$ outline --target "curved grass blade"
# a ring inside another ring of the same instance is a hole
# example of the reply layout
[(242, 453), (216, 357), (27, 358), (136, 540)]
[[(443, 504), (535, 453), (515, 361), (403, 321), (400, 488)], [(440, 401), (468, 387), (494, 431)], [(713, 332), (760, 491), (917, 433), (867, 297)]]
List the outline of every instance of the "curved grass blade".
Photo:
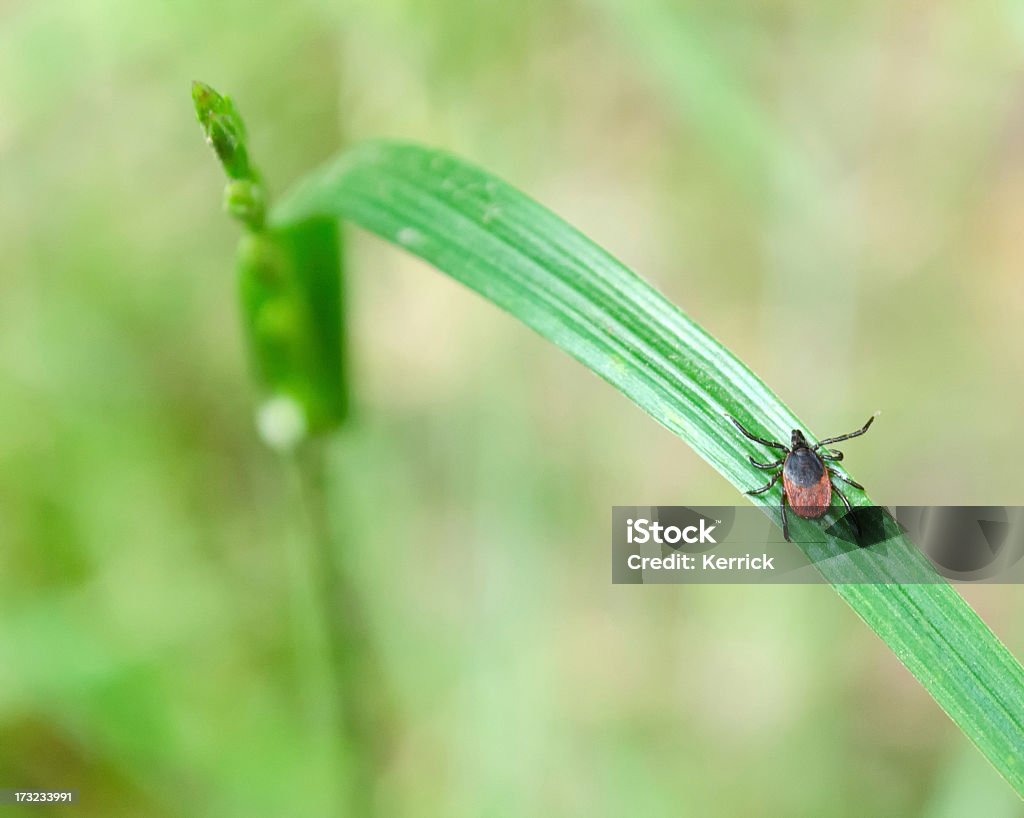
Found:
[[(349, 220), (420, 257), (504, 309), (583, 363), (682, 439), (735, 486), (744, 491), (764, 481), (746, 455), (760, 453), (734, 430), (725, 415), (733, 415), (750, 429), (784, 440), (792, 428), (807, 428), (743, 363), (644, 281), (563, 220), (501, 180), (446, 153), (406, 144), (375, 142), (350, 150), (303, 180), (271, 213), (272, 224), (281, 227), (329, 216)], [(1023, 798), (1024, 786), (1024, 669), (950, 585), (936, 582), (929, 563), (912, 544), (900, 538), (881, 549), (851, 549), (839, 539), (804, 548), (854, 611), (873, 629)], [(877, 584), (876, 580), (918, 578), (923, 584)], [(806, 522), (794, 519), (796, 540)]]

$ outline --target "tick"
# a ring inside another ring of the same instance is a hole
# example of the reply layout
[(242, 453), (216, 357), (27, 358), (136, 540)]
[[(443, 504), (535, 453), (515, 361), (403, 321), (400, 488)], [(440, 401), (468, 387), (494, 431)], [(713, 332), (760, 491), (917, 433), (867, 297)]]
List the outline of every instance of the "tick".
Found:
[[(853, 512), (850, 502), (833, 480), (839, 480), (861, 490), (864, 486), (837, 473), (826, 463), (843, 461), (844, 453), (827, 448), (832, 444), (866, 434), (875, 418), (874, 414), (860, 430), (824, 440), (812, 447), (800, 430), (792, 429), (790, 446), (756, 436), (746, 429), (733, 417), (727, 416), (745, 437), (762, 445), (785, 452), (785, 456), (773, 462), (761, 463), (748, 455), (749, 460), (756, 468), (768, 471), (778, 469), (766, 486), (745, 493), (752, 496), (764, 494), (774, 486), (781, 476), (783, 483), (781, 510), (784, 538), (791, 543), (787, 515), (787, 503), (799, 517), (806, 519), (822, 518), (830, 506), (833, 492), (839, 496), (849, 514)], [(859, 525), (855, 517), (850, 517), (859, 533)]]

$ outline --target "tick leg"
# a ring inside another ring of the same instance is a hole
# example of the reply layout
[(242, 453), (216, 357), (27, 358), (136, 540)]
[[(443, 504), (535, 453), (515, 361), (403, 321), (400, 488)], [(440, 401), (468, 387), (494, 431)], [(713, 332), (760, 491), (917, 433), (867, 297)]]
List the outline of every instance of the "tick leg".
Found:
[(828, 451), (818, 452), (818, 455), (821, 460), (835, 462), (843, 461), (844, 457), (844, 453), (837, 450), (833, 452)]
[(875, 415), (872, 415), (863, 427), (857, 431), (843, 435), (827, 439), (820, 442), (814, 447), (815, 451), (830, 444), (846, 440), (860, 436), (866, 433), (875, 419)]
[(851, 505), (845, 494), (837, 487), (833, 484), (833, 490), (839, 497), (842, 501), (847, 511), (847, 515), (852, 522), (857, 534), (858, 544), (859, 546), (862, 538), (862, 533), (859, 521), (854, 513)]
[(771, 463), (764, 464), (759, 462), (752, 457), (748, 455), (748, 458), (751, 464), (757, 468), (763, 470), (768, 470), (782, 466), (785, 461), (785, 457)]
[(781, 514), (784, 538), (787, 542), (792, 542), (789, 532), (788, 520), (786, 506), (787, 508), (788, 497), (785, 489), (783, 489), (781, 503)]
[(744, 428), (737, 419), (729, 415), (725, 415), (739, 430), (744, 436), (751, 440), (766, 446), (789, 452), (789, 448), (779, 442), (766, 440), (753, 434)]
[(753, 496), (763, 494), (772, 488), (782, 474), (782, 471), (778, 471), (766, 485), (758, 489), (745, 492), (749, 496)]
[(826, 467), (828, 471), (833, 477), (842, 481), (862, 491), (864, 490), (864, 487), (859, 483), (841, 475), (829, 467)]

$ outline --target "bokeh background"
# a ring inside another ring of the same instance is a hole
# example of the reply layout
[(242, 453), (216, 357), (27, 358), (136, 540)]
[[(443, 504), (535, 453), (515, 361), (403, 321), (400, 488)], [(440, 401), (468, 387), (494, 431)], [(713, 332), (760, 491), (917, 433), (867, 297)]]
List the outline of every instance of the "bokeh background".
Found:
[[(221, 173), (197, 129), (188, 92), (195, 77), (233, 95), (248, 120), (256, 159), (277, 192), (352, 140), (394, 135), (452, 149), (503, 176), (564, 216), (645, 276), (749, 363), (820, 434), (844, 432), (883, 410), (871, 434), (846, 450), (851, 470), (882, 503), (1014, 504), (1024, 501), (1020, 472), (1024, 366), (1024, 285), (1019, 264), (1024, 220), (1024, 7), (1011, 2), (703, 3), (662, 0), (469, 1), (6, 0), (0, 13), (0, 786), (78, 787), (80, 816), (314, 816), (331, 814), (335, 758), (322, 716), (325, 689), (303, 575), (302, 528), (285, 468), (257, 439), (236, 314), (232, 260), (239, 229), (220, 212)], [(828, 587), (611, 587), (608, 525), (612, 504), (736, 503), (738, 494), (691, 451), (563, 353), (420, 262), (352, 230), (348, 280), (354, 422), (331, 446), (331, 501), (394, 704), (397, 738), (381, 784), (386, 816), (1022, 815), (1017, 799), (890, 653)], [(1024, 655), (1023, 605), (1018, 587), (962, 589), (1018, 656)]]

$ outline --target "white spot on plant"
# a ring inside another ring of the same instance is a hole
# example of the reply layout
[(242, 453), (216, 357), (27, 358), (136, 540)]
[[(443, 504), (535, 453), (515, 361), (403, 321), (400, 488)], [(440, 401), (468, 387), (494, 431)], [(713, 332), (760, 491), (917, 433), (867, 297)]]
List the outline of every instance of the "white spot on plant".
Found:
[(295, 399), (284, 395), (278, 395), (268, 399), (257, 409), (256, 422), (259, 435), (267, 445), (278, 451), (290, 451), (305, 438), (308, 429), (307, 422), (303, 408)]
[(423, 236), (421, 232), (414, 228), (410, 227), (404, 227), (398, 231), (396, 238), (399, 243), (406, 247), (414, 247), (420, 244), (423, 240)]

